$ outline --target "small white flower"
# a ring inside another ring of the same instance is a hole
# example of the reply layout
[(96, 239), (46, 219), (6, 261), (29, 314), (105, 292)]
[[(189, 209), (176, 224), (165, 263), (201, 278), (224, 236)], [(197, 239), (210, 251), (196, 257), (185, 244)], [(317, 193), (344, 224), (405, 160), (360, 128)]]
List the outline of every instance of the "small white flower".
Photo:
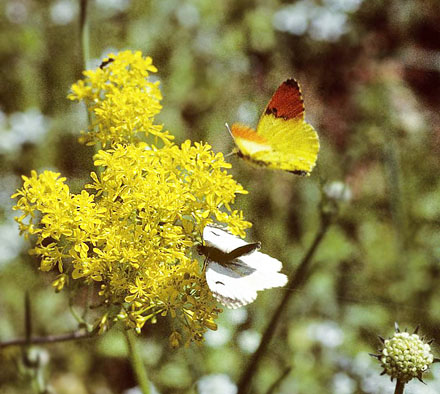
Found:
[[(128, 389), (123, 392), (123, 394), (142, 394), (142, 390), (138, 387), (140, 386), (135, 386), (135, 387)], [(154, 384), (150, 382), (150, 394), (160, 394), (160, 393), (154, 385)]]
[(330, 348), (334, 348), (340, 346), (343, 342), (344, 336), (343, 332), (337, 323), (330, 321), (326, 321), (326, 322), (310, 324), (307, 330), (308, 335), (310, 339), (314, 340), (320, 343), (324, 346)]
[(351, 200), (352, 196), (352, 193), (350, 187), (346, 184), (340, 181), (334, 181), (324, 186), (324, 193), (330, 198), (339, 201), (347, 202)]
[(78, 11), (77, 2), (73, 2), (72, 0), (59, 0), (52, 4), (50, 11), (51, 20), (58, 25), (66, 25), (73, 21), (76, 17)]
[(185, 3), (177, 7), (176, 12), (176, 17), (180, 25), (186, 28), (191, 28), (196, 26), (199, 24), (200, 18), (199, 12), (197, 8), (192, 4)]
[(245, 124), (251, 124), (256, 123), (256, 122), (258, 118), (258, 108), (255, 103), (249, 102), (250, 101), (245, 101), (239, 105), (237, 112), (237, 117), (239, 121)]
[(212, 331), (210, 330), (206, 332), (204, 336), (205, 338), (206, 344), (211, 347), (220, 347), (224, 345), (230, 341), (232, 336), (231, 330), (223, 326), (219, 326), (217, 330), (216, 331)]
[(248, 313), (246, 309), (247, 308), (238, 308), (236, 309), (228, 309), (223, 312), (226, 318), (230, 323), (234, 325), (238, 325), (242, 324), (246, 321), (248, 317)]
[(232, 381), (228, 375), (222, 374), (213, 374), (211, 375), (207, 375), (201, 378), (197, 383), (198, 394), (237, 394), (237, 387)]
[(37, 108), (31, 108), (23, 112), (15, 112), (8, 117), (8, 122), (3, 118), (0, 125), (0, 153), (5, 152), (13, 152), (19, 149), (21, 145), (27, 142), (36, 143), (42, 141), (49, 128), (49, 121)]
[(103, 9), (106, 9), (110, 11), (117, 12), (122, 12), (126, 10), (129, 6), (130, 4), (130, 0), (96, 0), (96, 4)]
[(333, 386), (333, 392), (339, 394), (352, 394), (354, 393), (356, 388), (356, 384), (354, 380), (344, 373), (336, 373), (333, 378), (332, 384)]
[(260, 343), (261, 339), (261, 334), (254, 330), (246, 330), (239, 333), (237, 340), (240, 349), (247, 353), (253, 353), (258, 347)]
[(325, 0), (324, 3), (327, 6), (331, 8), (339, 11), (350, 12), (354, 12), (358, 10), (363, 1), (364, 0)]
[(287, 32), (296, 35), (303, 35), (307, 30), (309, 23), (310, 16), (314, 6), (310, 2), (304, 1), (299, 1), (293, 5), (284, 7), (275, 13), (273, 19), (273, 25), (276, 30)]
[(5, 9), (5, 14), (8, 20), (13, 23), (19, 24), (23, 24), (27, 20), (28, 14), (28, 10), (25, 2), (17, 0), (11, 0), (6, 4)]
[(320, 7), (315, 9), (314, 15), (311, 19), (310, 34), (313, 39), (320, 41), (329, 41), (333, 42), (338, 40), (342, 35), (348, 31), (347, 22), (347, 16), (344, 12), (332, 11), (324, 7)]
[(15, 222), (6, 223), (8, 222), (0, 224), (0, 245), (2, 245), (1, 249), (0, 258), (0, 266), (12, 260), (17, 257), (20, 253), (22, 249), (24, 242), (20, 236), (19, 231)]

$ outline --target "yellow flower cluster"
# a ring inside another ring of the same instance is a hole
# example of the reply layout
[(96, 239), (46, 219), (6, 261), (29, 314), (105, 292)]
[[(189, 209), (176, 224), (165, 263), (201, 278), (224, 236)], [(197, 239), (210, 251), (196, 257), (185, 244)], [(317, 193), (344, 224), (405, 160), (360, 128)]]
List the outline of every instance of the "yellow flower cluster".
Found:
[(102, 66), (94, 70), (83, 71), (85, 78), (79, 81), (71, 87), (72, 93), (68, 95), (69, 100), (84, 101), (90, 114), (91, 123), (88, 132), (82, 131), (80, 141), (88, 145), (93, 145), (99, 142), (104, 146), (120, 143), (135, 143), (139, 141), (138, 133), (150, 134), (161, 140), (166, 144), (172, 141), (174, 137), (162, 129), (162, 125), (153, 125), (154, 116), (158, 114), (162, 107), (160, 103), (162, 97), (159, 87), (159, 81), (154, 82), (148, 81), (149, 73), (158, 72), (150, 57), (142, 57), (141, 52), (124, 51), (117, 55), (111, 54), (103, 61)]
[[(166, 142), (162, 148), (143, 142), (116, 143), (114, 120), (100, 119), (99, 133), (94, 135), (102, 141), (112, 142), (110, 148), (96, 153), (94, 164), (102, 170), (97, 173), (91, 172), (91, 181), (80, 194), (72, 194), (60, 174), (49, 171), (38, 174), (33, 170), (30, 177), (23, 177), (25, 185), (12, 196), (19, 198), (14, 209), (24, 212), (17, 220), (24, 236), (33, 235), (36, 239), (35, 247), (30, 251), (41, 259), (41, 271), (56, 269), (61, 273), (52, 285), (59, 292), (70, 279), (88, 283), (99, 283), (104, 306), (99, 325), (102, 332), (114, 321), (123, 319), (128, 326), (140, 330), (147, 321), (155, 321), (158, 316), (171, 315), (175, 328), (170, 337), (171, 345), (176, 346), (182, 342), (201, 341), (207, 328), (216, 329), (214, 321), (220, 311), (207, 286), (194, 246), (201, 241), (201, 235), (206, 224), (220, 222), (228, 226), (231, 232), (241, 236), (251, 224), (243, 219), (242, 212), (230, 208), (237, 194), (247, 193), (225, 170), (230, 167), (221, 153), (214, 154), (208, 144), (185, 142), (179, 146), (171, 142), (165, 134), (160, 137)], [(79, 82), (75, 86), (75, 95), (89, 101), (93, 97), (95, 111), (104, 105), (109, 95), (99, 95), (110, 83), (113, 94), (121, 99), (117, 111), (125, 113), (125, 130), (138, 129), (141, 121), (144, 132), (159, 136), (157, 127), (151, 124), (147, 127), (147, 117), (140, 119), (138, 105), (150, 103), (151, 108), (142, 108), (144, 114), (158, 113), (157, 84), (150, 89), (134, 85), (133, 81), (148, 74), (140, 72), (139, 64), (151, 68), (151, 60), (143, 59), (144, 64), (134, 53), (135, 67), (130, 64), (107, 73), (107, 81), (97, 69), (99, 84), (96, 79), (92, 86)], [(126, 52), (116, 56), (110, 66), (123, 63), (130, 56)], [(133, 101), (131, 94), (134, 90), (146, 97)], [(129, 88), (120, 82), (111, 84), (120, 78), (125, 79)], [(123, 95), (127, 104), (122, 109)], [(124, 138), (130, 134), (122, 130)], [(118, 70), (125, 76), (115, 75)], [(110, 136), (103, 136), (107, 130)], [(120, 90), (116, 95), (117, 85)]]

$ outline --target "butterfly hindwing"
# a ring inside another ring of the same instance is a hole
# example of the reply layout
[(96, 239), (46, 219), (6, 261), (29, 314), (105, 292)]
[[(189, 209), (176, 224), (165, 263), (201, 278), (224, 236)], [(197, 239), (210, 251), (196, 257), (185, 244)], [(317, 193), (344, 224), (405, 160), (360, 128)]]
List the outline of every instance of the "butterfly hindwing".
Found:
[(257, 291), (253, 286), (246, 283), (246, 279), (251, 275), (251, 270), (241, 270), (233, 269), (232, 267), (223, 265), (213, 261), (209, 261), (206, 270), (206, 280), (213, 295), (218, 301), (227, 307), (234, 309), (253, 302), (257, 296)]
[(309, 175), (316, 162), (319, 149), (319, 140), (316, 132), (313, 127), (304, 120), (304, 106), (303, 101), (298, 83), (292, 79), (288, 79), (281, 84), (270, 100), (260, 119), (256, 130), (241, 124), (232, 124), (231, 133), (239, 151), (239, 155), (255, 164), (269, 168), (289, 171), (299, 175)]
[(271, 150), (267, 150), (255, 152), (254, 159), (260, 162), (265, 162), (268, 168), (279, 169), (289, 171), (303, 175), (310, 174), (316, 162), (317, 156), (319, 149), (319, 143), (316, 132), (311, 125), (307, 123), (303, 120), (293, 119), (286, 120), (269, 115), (263, 115), (259, 123), (258, 129), (262, 135), (271, 133)]
[(260, 243), (248, 243), (224, 230), (210, 226), (206, 226), (203, 233), (205, 248), (217, 249), (216, 253), (210, 250), (206, 270), (206, 278), (208, 286), (216, 299), (228, 308), (236, 308), (254, 302), (258, 291), (274, 287), (285, 286), (288, 277), (279, 272), (282, 267), (282, 263), (276, 259), (258, 251)]

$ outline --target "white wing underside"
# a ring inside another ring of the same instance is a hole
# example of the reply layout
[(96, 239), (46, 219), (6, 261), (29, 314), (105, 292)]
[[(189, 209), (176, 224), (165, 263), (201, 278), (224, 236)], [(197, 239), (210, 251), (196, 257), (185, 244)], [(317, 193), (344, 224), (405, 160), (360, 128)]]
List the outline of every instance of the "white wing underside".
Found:
[(206, 226), (203, 231), (203, 238), (205, 245), (212, 246), (226, 253), (229, 253), (233, 250), (237, 248), (249, 244), (240, 238), (233, 235), (227, 231), (219, 228), (210, 226)]
[[(234, 309), (250, 303), (256, 299), (258, 291), (271, 288), (284, 286), (287, 282), (287, 276), (279, 272), (282, 267), (282, 263), (278, 260), (256, 250), (250, 253), (235, 259), (227, 264), (220, 264), (214, 261), (209, 261), (206, 270), (206, 278), (208, 286), (216, 299), (226, 307)], [(241, 246), (247, 245), (248, 243), (224, 230), (209, 226), (204, 228), (203, 237), (206, 245), (219, 249), (225, 253), (229, 253)]]

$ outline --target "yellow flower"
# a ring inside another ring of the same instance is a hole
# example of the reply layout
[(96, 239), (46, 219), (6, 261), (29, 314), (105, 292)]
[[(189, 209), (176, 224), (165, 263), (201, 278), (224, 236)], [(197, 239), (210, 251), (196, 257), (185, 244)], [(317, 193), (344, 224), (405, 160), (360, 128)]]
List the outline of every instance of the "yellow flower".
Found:
[(102, 67), (84, 72), (85, 79), (79, 81), (71, 87), (72, 92), (67, 97), (72, 100), (84, 101), (91, 116), (92, 121), (88, 132), (83, 132), (80, 141), (90, 146), (100, 142), (104, 147), (118, 143), (137, 143), (140, 139), (139, 134), (152, 135), (166, 144), (172, 141), (174, 137), (162, 129), (162, 125), (154, 125), (154, 116), (158, 114), (162, 107), (160, 103), (162, 97), (159, 87), (159, 82), (149, 82), (149, 74), (158, 71), (153, 65), (150, 57), (142, 57), (141, 52), (124, 51), (116, 55), (111, 53), (104, 61), (114, 60)]
[[(24, 213), (17, 218), (22, 234), (35, 237), (35, 246), (29, 251), (39, 257), (41, 271), (57, 270), (61, 274), (52, 285), (58, 292), (72, 279), (85, 284), (96, 282), (100, 284), (99, 294), (102, 298), (102, 314), (95, 325), (103, 332), (117, 320), (125, 321), (128, 326), (140, 331), (146, 322), (167, 316), (179, 323), (181, 333), (173, 333), (169, 340), (172, 345), (202, 340), (206, 329), (216, 329), (215, 320), (220, 311), (208, 288), (200, 264), (195, 258), (195, 245), (200, 242), (204, 226), (215, 221), (223, 223), (235, 234), (241, 235), (252, 225), (243, 219), (243, 212), (231, 209), (237, 194), (247, 193), (226, 171), (231, 167), (220, 153), (215, 154), (208, 144), (186, 141), (179, 146), (171, 142), (171, 135), (160, 133), (152, 126), (153, 116), (160, 110), (158, 85), (145, 81), (149, 71), (155, 71), (149, 58), (143, 59), (139, 53), (123, 52), (102, 69), (86, 72), (86, 82), (78, 82), (72, 89), (76, 99), (85, 99), (94, 110), (98, 132), (90, 134), (92, 140), (110, 144), (109, 149), (98, 151), (94, 158), (94, 165), (100, 168), (99, 173), (91, 172), (91, 180), (79, 194), (72, 194), (60, 174), (49, 171), (38, 174), (33, 170), (30, 177), (23, 177), (24, 185), (12, 197), (19, 197), (15, 209)], [(165, 142), (161, 148), (144, 142), (135, 142), (134, 136), (141, 129), (159, 137)], [(111, 109), (102, 110), (117, 97), (123, 105), (113, 110), (125, 112), (119, 126)]]

